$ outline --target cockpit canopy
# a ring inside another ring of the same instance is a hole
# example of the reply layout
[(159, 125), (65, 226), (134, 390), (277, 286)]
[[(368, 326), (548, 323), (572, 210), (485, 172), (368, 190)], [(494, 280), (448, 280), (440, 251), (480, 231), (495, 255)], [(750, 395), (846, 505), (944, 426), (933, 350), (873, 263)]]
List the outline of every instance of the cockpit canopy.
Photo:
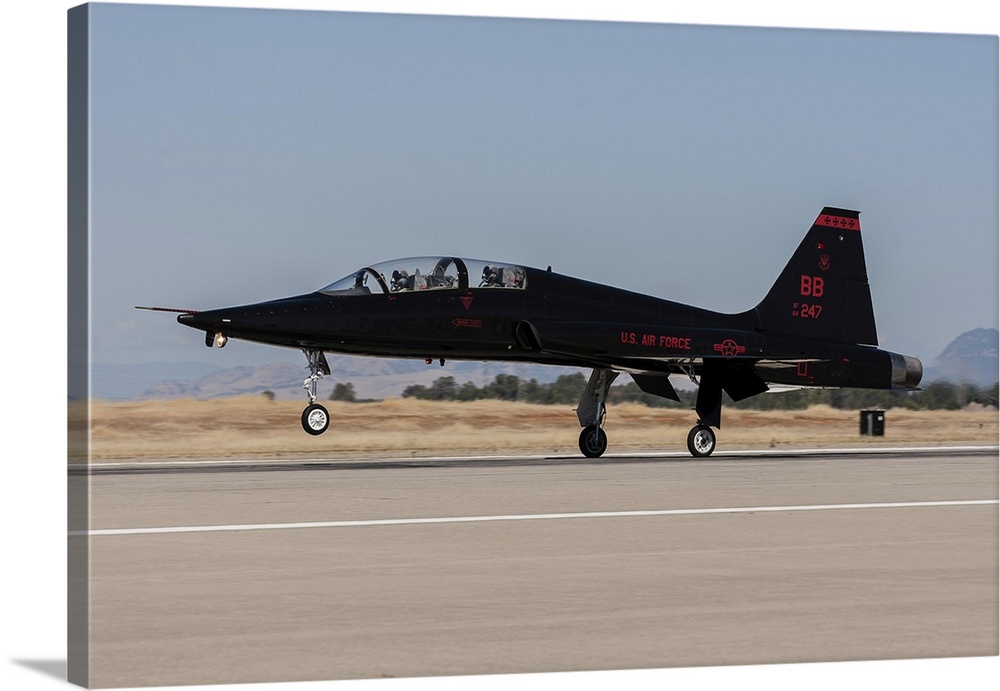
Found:
[(428, 290), (483, 288), (525, 289), (526, 285), (526, 272), (523, 267), (504, 263), (451, 257), (419, 257), (393, 260), (363, 268), (323, 288), (319, 292), (333, 296), (388, 294)]

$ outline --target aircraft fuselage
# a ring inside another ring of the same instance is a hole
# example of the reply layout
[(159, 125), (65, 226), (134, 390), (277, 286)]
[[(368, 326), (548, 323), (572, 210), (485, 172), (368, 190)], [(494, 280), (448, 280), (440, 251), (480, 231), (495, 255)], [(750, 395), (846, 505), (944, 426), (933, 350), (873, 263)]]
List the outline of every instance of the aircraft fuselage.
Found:
[(585, 367), (608, 366), (624, 371), (682, 373), (687, 363), (702, 363), (706, 359), (760, 363), (756, 369), (763, 380), (786, 385), (877, 388), (914, 388), (918, 382), (916, 366), (889, 352), (878, 348), (772, 334), (762, 327), (754, 310), (738, 314), (718, 313), (601, 284), (525, 267), (527, 287), (523, 290), (487, 288), (437, 289), (341, 296), (318, 292), (243, 306), (180, 315), (177, 320), (186, 326), (243, 340), (298, 349), (383, 357), (459, 360), (496, 360)]

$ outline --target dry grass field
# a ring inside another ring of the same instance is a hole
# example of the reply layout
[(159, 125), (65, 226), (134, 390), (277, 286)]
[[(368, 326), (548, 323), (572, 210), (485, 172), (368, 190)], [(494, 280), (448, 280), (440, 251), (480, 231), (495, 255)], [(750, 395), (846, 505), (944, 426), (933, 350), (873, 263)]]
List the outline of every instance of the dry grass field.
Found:
[[(92, 401), (91, 456), (93, 462), (299, 458), (328, 459), (454, 455), (578, 454), (577, 439), (580, 429), (572, 406), (546, 406), (495, 401), (439, 402), (397, 399), (373, 403), (325, 403), (332, 416), (331, 429), (316, 438), (301, 431), (299, 419), (304, 403), (297, 401), (268, 400), (257, 395), (211, 400), (175, 399), (117, 403)], [(718, 450), (859, 447), (996, 443), (998, 439), (998, 410), (990, 408), (955, 411), (910, 411), (895, 408), (887, 412), (885, 437), (860, 437), (858, 412), (818, 406), (802, 411), (724, 411)], [(625, 404), (609, 407), (606, 429), (610, 437), (609, 454), (634, 451), (685, 451), (686, 436), (695, 419), (693, 411)], [(71, 444), (70, 453), (76, 462), (85, 460), (83, 453)], [(84, 423), (74, 421), (74, 408), (70, 407), (70, 426), (82, 430)]]

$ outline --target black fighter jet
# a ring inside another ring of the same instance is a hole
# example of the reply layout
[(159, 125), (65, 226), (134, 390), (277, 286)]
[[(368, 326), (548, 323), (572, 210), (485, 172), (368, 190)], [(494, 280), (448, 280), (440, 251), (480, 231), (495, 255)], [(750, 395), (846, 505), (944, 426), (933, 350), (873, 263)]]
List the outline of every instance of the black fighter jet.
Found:
[(698, 385), (695, 409), (698, 418), (686, 441), (692, 456), (709, 456), (717, 446), (714, 428), (720, 429), (723, 391), (736, 402), (769, 390), (769, 386), (915, 390), (923, 373), (919, 359), (879, 349), (862, 243), (859, 212), (828, 207), (821, 212), (764, 299), (754, 308), (740, 314), (724, 314), (515, 264), (448, 257), (408, 258), (367, 266), (313, 293), (261, 303), (206, 311), (176, 310), (180, 324), (205, 332), (205, 345), (223, 347), (230, 337), (303, 350), (311, 373), (304, 383), (309, 402), (300, 419), (306, 433), (321, 435), (331, 423), (328, 411), (316, 402), (318, 379), (330, 373), (325, 352), (434, 361), (457, 360), (528, 362), (593, 369), (576, 411), (582, 429), (578, 444), (585, 457), (601, 457), (609, 444), (604, 425), (608, 392), (617, 375), (626, 371), (643, 391), (679, 402), (669, 375), (686, 375)]

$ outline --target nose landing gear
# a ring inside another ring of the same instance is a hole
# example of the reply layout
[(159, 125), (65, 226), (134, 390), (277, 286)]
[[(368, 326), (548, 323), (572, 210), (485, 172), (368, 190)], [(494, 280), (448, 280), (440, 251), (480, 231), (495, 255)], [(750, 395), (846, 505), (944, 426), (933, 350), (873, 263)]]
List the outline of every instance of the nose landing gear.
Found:
[(304, 380), (303, 387), (308, 393), (309, 404), (304, 410), (301, 417), (302, 426), (305, 432), (315, 436), (324, 433), (329, 427), (330, 417), (326, 408), (320, 404), (316, 403), (318, 382), (324, 375), (330, 375), (330, 369), (324, 353), (318, 350), (302, 350), (306, 356), (311, 375)]

